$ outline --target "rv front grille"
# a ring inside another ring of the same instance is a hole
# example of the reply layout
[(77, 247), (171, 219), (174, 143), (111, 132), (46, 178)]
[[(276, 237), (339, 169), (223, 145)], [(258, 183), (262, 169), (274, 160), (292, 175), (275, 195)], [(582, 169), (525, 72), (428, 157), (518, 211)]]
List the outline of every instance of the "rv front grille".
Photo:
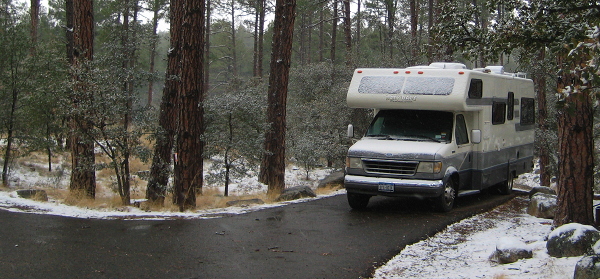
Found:
[(397, 161), (385, 160), (363, 159), (363, 163), (364, 169), (367, 173), (386, 174), (391, 175), (400, 175), (407, 176), (414, 175), (418, 166), (418, 162)]

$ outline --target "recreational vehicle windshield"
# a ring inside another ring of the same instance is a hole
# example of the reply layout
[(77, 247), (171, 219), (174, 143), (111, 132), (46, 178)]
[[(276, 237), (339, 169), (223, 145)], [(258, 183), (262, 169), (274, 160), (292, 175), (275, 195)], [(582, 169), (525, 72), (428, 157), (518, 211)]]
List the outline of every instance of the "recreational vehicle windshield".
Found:
[[(367, 207), (370, 197), (377, 195), (417, 197), (431, 199), (440, 211), (448, 211), (452, 209), (456, 197), (477, 193), (488, 187), (496, 187), (500, 193), (507, 194), (511, 192), (513, 179), (520, 174), (531, 171), (533, 165), (535, 108), (533, 84), (531, 80), (507, 73), (497, 66), (488, 69), (468, 70), (464, 65), (455, 63), (434, 63), (429, 66), (412, 67), (404, 69), (356, 69), (346, 97), (348, 105), (353, 108), (370, 108), (375, 110), (375, 116), (365, 135), (348, 150), (345, 181), (349, 205), (356, 210)], [(349, 126), (349, 136), (353, 135), (353, 128)]]

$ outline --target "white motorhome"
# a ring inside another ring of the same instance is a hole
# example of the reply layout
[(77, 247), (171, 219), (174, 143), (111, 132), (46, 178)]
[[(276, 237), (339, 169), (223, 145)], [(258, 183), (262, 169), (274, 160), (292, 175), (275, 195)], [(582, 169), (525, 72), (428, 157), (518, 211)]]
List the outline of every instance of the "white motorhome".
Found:
[[(373, 195), (420, 197), (433, 201), (440, 211), (448, 211), (452, 209), (456, 197), (477, 193), (486, 188), (494, 186), (503, 194), (511, 193), (514, 178), (520, 174), (531, 171), (533, 167), (535, 112), (533, 82), (520, 74), (504, 73), (503, 68), (498, 66), (469, 70), (462, 63), (434, 63), (428, 66), (420, 66), (403, 69), (355, 69), (347, 96), (348, 106), (352, 108), (369, 108), (375, 110), (375, 116), (365, 135), (349, 149), (347, 157), (345, 183), (349, 205), (355, 209), (365, 208)], [(353, 137), (353, 127), (349, 124), (348, 135)]]

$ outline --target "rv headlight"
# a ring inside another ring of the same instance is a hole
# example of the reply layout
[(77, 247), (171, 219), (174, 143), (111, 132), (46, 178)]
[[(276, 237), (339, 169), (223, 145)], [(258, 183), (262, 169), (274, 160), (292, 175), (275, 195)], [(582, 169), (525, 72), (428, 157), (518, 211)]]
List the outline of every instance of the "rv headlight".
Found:
[(362, 161), (360, 158), (348, 157), (346, 159), (346, 167), (349, 168), (362, 168)]
[(417, 169), (417, 172), (422, 173), (437, 173), (441, 172), (442, 166), (442, 162), (420, 162)]

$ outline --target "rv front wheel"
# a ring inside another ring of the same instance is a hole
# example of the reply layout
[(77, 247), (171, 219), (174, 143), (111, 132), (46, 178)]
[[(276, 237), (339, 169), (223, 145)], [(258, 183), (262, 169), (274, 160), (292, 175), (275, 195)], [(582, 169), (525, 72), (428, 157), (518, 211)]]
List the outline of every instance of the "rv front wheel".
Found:
[(347, 199), (349, 204), (352, 209), (360, 210), (366, 208), (368, 204), (371, 197), (370, 195), (359, 194), (353, 193), (347, 193)]
[(448, 212), (453, 208), (454, 202), (456, 198), (456, 190), (453, 183), (452, 179), (448, 179), (448, 180), (444, 185), (444, 190), (443, 194), (439, 197), (437, 198), (436, 205), (439, 211), (444, 212)]

